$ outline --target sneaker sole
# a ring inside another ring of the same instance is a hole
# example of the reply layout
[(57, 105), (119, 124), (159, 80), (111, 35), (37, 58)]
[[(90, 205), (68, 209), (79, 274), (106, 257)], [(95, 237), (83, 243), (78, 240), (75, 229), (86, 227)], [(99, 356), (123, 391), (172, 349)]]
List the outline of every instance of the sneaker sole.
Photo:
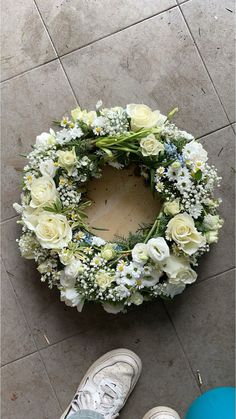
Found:
[(167, 414), (172, 415), (171, 419), (181, 419), (177, 412), (170, 408), (164, 406), (160, 406), (155, 408), (154, 408), (147, 412), (143, 418), (144, 419), (156, 419), (156, 415), (159, 414), (163, 414), (161, 415)]
[[(138, 372), (134, 379), (134, 381), (132, 384), (128, 394), (124, 402), (124, 405), (133, 390), (140, 376), (142, 369), (142, 363), (140, 358), (133, 352), (127, 349), (126, 349), (120, 348), (122, 349), (118, 349), (110, 351), (105, 354), (99, 358), (92, 364), (85, 374), (77, 389), (77, 390), (85, 384), (87, 378), (97, 366), (115, 356), (126, 355), (127, 355), (133, 359), (137, 365), (137, 368)], [(70, 408), (70, 404), (60, 418), (61, 419), (65, 419), (66, 416)]]

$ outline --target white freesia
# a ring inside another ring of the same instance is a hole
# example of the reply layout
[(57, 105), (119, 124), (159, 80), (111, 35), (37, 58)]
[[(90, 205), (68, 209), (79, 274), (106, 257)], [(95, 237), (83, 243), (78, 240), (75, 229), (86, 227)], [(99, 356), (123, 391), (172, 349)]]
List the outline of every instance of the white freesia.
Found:
[(33, 181), (30, 188), (31, 196), (31, 200), (30, 205), (33, 209), (34, 208), (42, 207), (55, 201), (57, 196), (57, 193), (56, 186), (52, 178), (48, 176), (43, 176), (33, 180)]
[(75, 150), (75, 147), (73, 147), (72, 150), (68, 150), (64, 151), (60, 150), (57, 151), (58, 158), (58, 162), (59, 166), (67, 170), (69, 176), (70, 174), (70, 177), (72, 173), (77, 162), (77, 158)]
[(206, 242), (209, 244), (217, 243), (218, 242), (219, 234), (219, 230), (211, 230), (205, 233)]
[(163, 263), (162, 268), (163, 270), (167, 275), (169, 279), (169, 283), (177, 285), (181, 283), (186, 284), (190, 284), (196, 281), (197, 277), (197, 273), (191, 268), (189, 263), (185, 258), (174, 256), (176, 255), (172, 255), (166, 259)]
[(43, 211), (38, 215), (37, 220), (37, 224), (34, 229), (36, 235), (38, 240), (43, 248), (50, 249), (61, 249), (64, 247), (66, 247), (72, 238), (72, 231), (67, 219), (64, 215), (52, 213), (51, 212)]
[(128, 115), (131, 119), (131, 128), (133, 131), (137, 131), (141, 128), (151, 128), (158, 125), (158, 120), (160, 125), (164, 124), (163, 123), (163, 115), (160, 114), (159, 110), (153, 111), (152, 112), (151, 108), (146, 105), (142, 104), (128, 104), (126, 110)]
[(149, 257), (148, 252), (147, 245), (143, 243), (137, 243), (132, 250), (132, 257), (133, 261), (138, 263), (142, 264), (146, 263)]
[(65, 289), (61, 291), (61, 301), (63, 301), (67, 306), (74, 307), (76, 306), (78, 311), (82, 311), (82, 310), (84, 303), (84, 297), (77, 292), (75, 288), (71, 287), (72, 288), (65, 288)]
[(23, 212), (23, 206), (22, 206), (17, 203), (13, 203), (13, 207), (15, 211), (19, 214), (22, 214)]
[(171, 219), (167, 225), (166, 236), (168, 240), (173, 240), (178, 246), (184, 252), (189, 255), (191, 255), (197, 251), (205, 242), (204, 238), (200, 232), (198, 232), (194, 224), (194, 221), (192, 217), (186, 213), (182, 213), (177, 215)]
[(158, 263), (162, 261), (169, 256), (169, 248), (164, 238), (162, 237), (156, 237), (158, 238), (153, 238), (148, 241), (147, 244), (147, 248), (148, 254), (153, 261)]
[(48, 159), (41, 162), (39, 167), (40, 171), (43, 176), (48, 176), (52, 178), (54, 178), (55, 175), (57, 170), (57, 166), (55, 166), (54, 161), (52, 159)]
[(203, 147), (201, 144), (194, 140), (184, 146), (183, 151), (183, 156), (187, 163), (189, 160), (190, 162), (195, 163), (200, 161), (204, 163), (208, 160), (208, 156), (207, 152)]
[(44, 150), (54, 145), (55, 145), (56, 141), (55, 134), (53, 130), (50, 130), (50, 133), (43, 132), (43, 133), (36, 137), (36, 147), (40, 149)]
[(83, 272), (84, 270), (83, 266), (80, 260), (76, 259), (75, 259), (68, 265), (67, 265), (64, 271), (65, 271), (65, 275), (71, 278), (75, 278), (79, 276), (79, 274)]
[(141, 152), (143, 156), (156, 156), (160, 153), (164, 151), (164, 146), (161, 142), (157, 140), (154, 134), (150, 134), (146, 137), (142, 138), (140, 142)]

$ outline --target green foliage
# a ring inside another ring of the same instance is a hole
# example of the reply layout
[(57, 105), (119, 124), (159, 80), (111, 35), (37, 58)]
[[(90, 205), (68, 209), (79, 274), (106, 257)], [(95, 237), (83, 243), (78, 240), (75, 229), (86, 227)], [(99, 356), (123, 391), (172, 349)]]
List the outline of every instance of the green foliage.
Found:
[(132, 233), (130, 232), (127, 237), (121, 236), (115, 236), (115, 243), (122, 247), (123, 250), (129, 250), (133, 248), (136, 244), (144, 241), (145, 237), (145, 236), (144, 232), (140, 230), (134, 233)]
[(192, 176), (195, 180), (199, 182), (202, 178), (202, 171), (201, 170), (197, 170)]

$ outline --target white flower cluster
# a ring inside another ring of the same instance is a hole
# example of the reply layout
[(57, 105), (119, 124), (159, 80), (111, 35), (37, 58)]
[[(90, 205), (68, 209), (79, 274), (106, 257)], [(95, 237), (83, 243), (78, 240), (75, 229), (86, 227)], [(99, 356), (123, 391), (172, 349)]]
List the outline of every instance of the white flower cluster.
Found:
[[(196, 281), (197, 275), (193, 267), (197, 265), (199, 257), (210, 249), (210, 245), (218, 241), (219, 229), (223, 226), (223, 221), (216, 212), (221, 199), (214, 199), (214, 188), (219, 185), (220, 179), (214, 166), (209, 166), (207, 152), (192, 135), (178, 129), (170, 120), (176, 109), (165, 116), (143, 104), (130, 104), (125, 107), (103, 108), (100, 101), (93, 111), (83, 110), (79, 107), (71, 111), (71, 119), (67, 116), (58, 122), (62, 130), (45, 132), (36, 137), (36, 142), (31, 153), (27, 156), (28, 162), (24, 169), (21, 205), (15, 203), (14, 207), (21, 218), (22, 234), (18, 242), (22, 257), (36, 260), (41, 279), (51, 287), (56, 286), (60, 291), (61, 299), (66, 304), (81, 310), (85, 301), (96, 301), (101, 303), (106, 311), (113, 313), (124, 311), (131, 305), (139, 305), (158, 296), (171, 298), (184, 291), (187, 285)], [(164, 202), (162, 210), (150, 228), (144, 226), (139, 233), (131, 235), (129, 239), (108, 242), (93, 234), (86, 218), (86, 207), (92, 204), (86, 194), (88, 180), (101, 176), (103, 166), (108, 164), (117, 169), (122, 169), (135, 162), (153, 193), (158, 193)]]

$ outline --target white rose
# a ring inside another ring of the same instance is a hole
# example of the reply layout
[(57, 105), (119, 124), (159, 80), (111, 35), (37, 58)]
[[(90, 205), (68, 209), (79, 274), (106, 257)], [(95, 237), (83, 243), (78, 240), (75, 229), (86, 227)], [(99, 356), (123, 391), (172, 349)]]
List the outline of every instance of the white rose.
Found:
[(193, 218), (186, 213), (182, 213), (177, 215), (171, 219), (167, 225), (166, 236), (168, 240), (173, 240), (178, 246), (184, 252), (189, 255), (191, 255), (197, 251), (199, 247), (203, 245), (205, 241), (203, 236), (197, 230), (195, 227)]
[(148, 254), (152, 260), (158, 263), (162, 261), (167, 257), (169, 256), (169, 248), (164, 238), (160, 237), (156, 238), (154, 238), (150, 239), (147, 243), (147, 246)]
[(217, 215), (215, 215), (207, 214), (204, 218), (203, 223), (204, 227), (208, 230), (213, 230), (211, 231), (217, 230), (221, 228), (223, 224), (223, 220)]
[(196, 141), (191, 141), (191, 142), (185, 145), (183, 149), (183, 156), (186, 161), (189, 161), (195, 163), (200, 161), (204, 163), (208, 160), (208, 156), (207, 152), (203, 147), (201, 144)]
[(52, 249), (61, 249), (64, 247), (66, 247), (72, 238), (72, 231), (66, 217), (64, 215), (51, 213), (52, 212), (43, 211), (38, 215), (37, 220), (37, 224), (34, 230), (39, 242), (43, 248)]
[(36, 208), (45, 206), (47, 204), (54, 202), (57, 196), (57, 193), (56, 186), (52, 178), (48, 176), (43, 176), (33, 180), (33, 181), (30, 188), (31, 196), (31, 200), (30, 205), (32, 208)]
[(36, 137), (36, 146), (37, 148), (46, 149), (52, 146), (56, 143), (56, 139), (54, 134), (53, 136), (54, 131), (53, 133), (52, 129), (50, 134), (45, 132)]
[(65, 169), (68, 173), (68, 175), (71, 175), (77, 162), (77, 157), (75, 151), (75, 147), (73, 147), (72, 150), (63, 151), (61, 150), (57, 151), (57, 154), (59, 158), (58, 161), (59, 166)]
[(154, 111), (151, 110), (147, 105), (139, 104), (128, 104), (126, 110), (128, 115), (131, 119), (131, 128), (134, 132), (142, 128), (151, 128), (158, 125), (158, 120), (160, 125), (164, 124), (163, 123), (163, 117), (158, 110)]
[(212, 230), (205, 233), (206, 240), (208, 244), (210, 244), (217, 243), (218, 241), (218, 230)]
[(117, 314), (122, 311), (124, 310), (124, 304), (120, 303), (113, 304), (105, 303), (101, 306), (103, 306), (104, 310), (110, 314)]
[(155, 138), (154, 134), (150, 134), (146, 137), (141, 139), (140, 144), (142, 156), (155, 156), (164, 151), (164, 145), (159, 141)]
[(77, 306), (77, 310), (81, 312), (84, 304), (84, 297), (79, 294), (78, 293), (75, 288), (71, 287), (73, 288), (65, 288), (65, 289), (61, 291), (61, 301), (65, 302), (66, 305), (72, 307), (73, 307)]
[(166, 273), (169, 279), (169, 283), (178, 285), (180, 283), (186, 284), (190, 284), (196, 281), (197, 277), (197, 273), (191, 268), (189, 262), (184, 258), (171, 255), (171, 256), (167, 258), (164, 262), (162, 266), (163, 271)]
[(83, 272), (83, 266), (80, 260), (76, 260), (75, 258), (70, 264), (66, 266), (65, 271), (65, 275), (72, 278), (75, 278), (79, 276), (79, 273)]
[(104, 290), (110, 286), (110, 284), (114, 281), (115, 277), (109, 274), (105, 271), (102, 270), (98, 272), (95, 277), (95, 283), (103, 290)]
[(103, 239), (97, 236), (93, 236), (92, 241), (92, 245), (94, 245), (98, 247), (105, 245), (106, 241)]
[(167, 201), (164, 205), (164, 206), (163, 210), (166, 215), (173, 216), (179, 213), (180, 211), (180, 202), (178, 198), (172, 201), (168, 202)]
[(171, 297), (172, 298), (177, 295), (182, 293), (184, 290), (186, 286), (182, 283), (176, 284), (167, 283), (166, 290), (166, 295)]
[(51, 159), (47, 159), (49, 160), (42, 161), (39, 167), (40, 171), (43, 176), (48, 176), (52, 178), (55, 176), (57, 169), (57, 167), (55, 165), (53, 160)]
[(143, 297), (141, 293), (137, 292), (136, 292), (133, 294), (132, 295), (130, 299), (131, 302), (136, 305), (141, 305), (143, 302)]
[(145, 243), (137, 243), (132, 250), (132, 257), (133, 261), (134, 261), (141, 264), (145, 264), (149, 258), (147, 246)]

